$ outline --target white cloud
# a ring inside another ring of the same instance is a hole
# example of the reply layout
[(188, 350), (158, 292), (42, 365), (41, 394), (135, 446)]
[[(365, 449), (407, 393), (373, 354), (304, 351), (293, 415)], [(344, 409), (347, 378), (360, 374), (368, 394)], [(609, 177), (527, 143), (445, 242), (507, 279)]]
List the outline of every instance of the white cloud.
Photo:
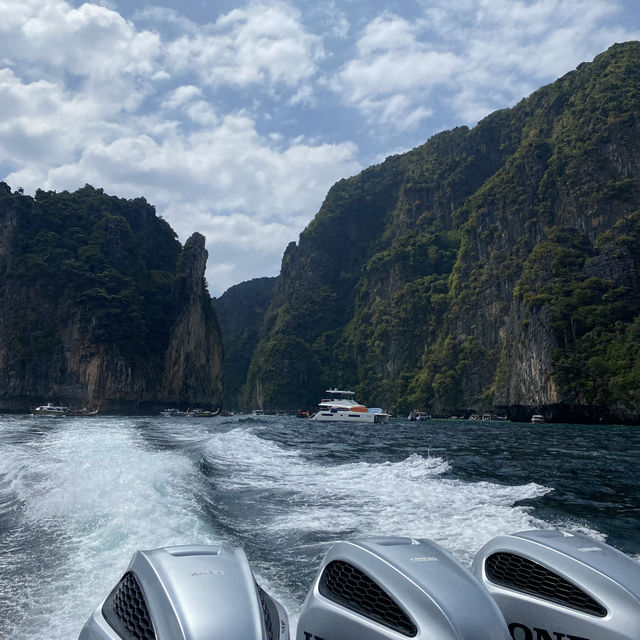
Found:
[(319, 33), (325, 36), (341, 39), (346, 38), (350, 31), (351, 26), (349, 18), (345, 11), (348, 7), (343, 1), (329, 0), (324, 0), (321, 2), (309, 3), (306, 9), (305, 17), (311, 20)]
[(533, 2), (497, 0), (482, 0), (474, 13), (474, 28), (458, 33), (459, 40), (464, 49), (465, 66), (456, 79), (461, 89), (452, 95), (451, 102), (458, 114), (470, 124), (498, 107), (513, 104), (545, 83), (553, 80), (604, 50), (617, 41), (631, 40), (640, 37), (640, 31), (636, 28), (625, 29), (620, 26), (621, 3), (598, 0), (538, 0)]
[[(612, 44), (617, 36), (625, 35), (618, 27), (610, 28), (606, 21), (620, 11), (619, 3), (599, 0), (574, 0), (570, 2), (558, 0), (539, 0), (535, 2), (496, 0), (482, 0), (476, 10), (474, 29), (458, 34), (460, 43), (466, 43), (466, 57), (474, 69), (481, 67), (508, 72), (510, 76), (523, 73), (529, 78), (545, 79), (550, 76), (557, 77)], [(626, 32), (626, 39), (632, 39), (634, 33)]]
[(218, 19), (215, 24), (192, 35), (186, 35), (175, 40), (167, 48), (167, 65), (180, 72), (191, 70), (198, 74), (202, 81), (213, 86), (277, 85), (295, 87), (316, 74), (318, 62), (324, 55), (320, 38), (306, 31), (300, 20), (300, 12), (292, 6), (275, 2), (270, 4), (250, 4), (246, 8), (236, 9)]
[(586, 0), (422, 0), (424, 10), (421, 18), (413, 21), (386, 11), (368, 23), (358, 38), (355, 57), (343, 64), (333, 82), (333, 89), (349, 105), (357, 108), (370, 122), (403, 130), (415, 127), (432, 114), (437, 104), (449, 104), (454, 110), (447, 120), (471, 125), (490, 111), (513, 104), (546, 82), (551, 81), (599, 53), (615, 42), (638, 39), (640, 34), (637, 24), (624, 28), (624, 8), (620, 1)]
[(46, 68), (49, 73), (62, 71), (84, 77), (105, 79), (123, 75), (148, 74), (154, 67), (154, 61), (161, 49), (158, 35), (145, 31), (139, 32), (118, 13), (105, 7), (87, 3), (76, 9), (61, 0), (48, 2), (4, 0), (0, 8), (0, 56), (10, 60), (35, 62), (39, 67)]
[[(256, 0), (222, 13), (195, 0), (167, 0), (166, 7), (152, 7), (126, 14), (113, 8), (126, 3), (73, 0), (0, 0), (0, 166), (12, 172), (3, 178), (15, 188), (74, 189), (88, 182), (120, 197), (146, 197), (185, 240), (194, 230), (207, 234), (210, 253), (208, 279), (214, 293), (244, 279), (278, 272), (283, 249), (313, 217), (331, 184), (362, 169), (355, 140), (368, 149), (371, 159), (389, 155), (378, 141), (398, 150), (423, 142), (434, 130), (425, 128), (429, 120), (472, 124), (495, 108), (504, 107), (616, 42), (640, 36), (621, 11), (622, 0), (417, 0), (410, 6), (424, 5), (418, 17), (403, 12), (402, 3), (395, 3), (397, 13), (385, 11), (375, 16), (375, 5), (332, 0), (314, 5), (297, 0)], [(206, 25), (186, 17), (206, 15)]]
[(295, 232), (300, 230), (281, 222), (258, 221), (242, 212), (220, 216), (203, 216), (207, 224), (202, 230), (206, 237), (212, 265), (209, 271), (208, 280), (209, 284), (215, 283), (214, 295), (225, 290), (231, 286), (247, 279), (247, 273), (269, 276), (277, 275), (284, 250), (288, 243), (296, 236)]
[[(184, 239), (197, 230), (209, 235), (210, 252), (221, 257), (209, 261), (209, 281), (212, 292), (266, 271), (277, 272), (284, 248), (314, 215), (332, 182), (361, 170), (354, 143), (323, 144), (302, 138), (291, 141), (276, 128), (260, 134), (248, 112), (236, 109), (225, 114), (207, 83), (264, 83), (290, 91), (289, 102), (310, 102), (314, 98), (308, 82), (323, 54), (321, 40), (304, 30), (298, 11), (285, 4), (252, 4), (224, 15), (214, 24), (196, 30), (173, 11), (147, 10), (140, 16), (149, 22), (166, 22), (183, 30), (179, 38), (161, 44), (160, 34), (142, 30), (110, 8), (86, 3), (76, 8), (61, 0), (0, 1), (0, 57), (8, 65), (0, 69), (0, 162), (15, 169), (4, 179), (15, 188), (74, 189), (88, 182), (122, 197), (146, 196)], [(238, 260), (238, 252), (251, 247), (250, 256)], [(219, 283), (211, 275), (228, 278)]]
[(83, 94), (72, 94), (59, 85), (45, 80), (24, 83), (10, 69), (1, 69), (0, 74), (0, 101), (4, 115), (0, 123), (0, 150), (3, 157), (30, 165), (32, 173), (36, 165), (50, 166), (67, 160), (86, 144), (88, 139), (116, 135), (121, 129), (120, 125), (102, 121), (106, 114), (104, 104)]
[[(48, 171), (42, 184), (43, 188), (60, 189), (86, 181), (97, 184), (110, 184), (120, 193), (131, 196), (149, 192), (158, 206), (167, 210), (187, 197), (192, 202), (205, 205), (208, 212), (240, 211), (259, 219), (285, 218), (303, 212), (310, 218), (314, 214), (330, 185), (341, 177), (355, 173), (361, 168), (355, 159), (356, 147), (350, 143), (312, 146), (301, 141), (283, 149), (273, 146), (270, 138), (258, 134), (252, 121), (245, 113), (227, 115), (218, 126), (184, 136), (176, 135), (157, 140), (146, 134), (119, 138), (108, 143), (100, 142), (88, 144), (78, 161), (56, 167)], [(176, 221), (186, 234), (199, 227), (187, 223)], [(18, 174), (9, 178), (22, 177)]]
[[(124, 135), (110, 141), (97, 141), (87, 144), (78, 159), (49, 169), (32, 163), (8, 176), (6, 181), (32, 191), (39, 187), (52, 190), (71, 189), (88, 182), (125, 197), (136, 197), (143, 194), (154, 204), (183, 240), (196, 230), (206, 234), (215, 254), (220, 254), (224, 245), (237, 251), (249, 247), (256, 254), (247, 262), (244, 257), (236, 269), (225, 272), (229, 278), (247, 279), (252, 264), (273, 274), (277, 271), (285, 247), (302, 229), (315, 213), (328, 189), (338, 179), (358, 172), (362, 168), (356, 160), (356, 149), (353, 143), (312, 145), (300, 140), (282, 149), (282, 141), (258, 134), (253, 121), (244, 113), (225, 116), (219, 124), (184, 135), (174, 132), (155, 138), (148, 133)], [(209, 280), (212, 290), (221, 291), (222, 284), (212, 276), (217, 270), (211, 262)]]
[(336, 11), (331, 24), (331, 29), (330, 34), (337, 38), (345, 38), (348, 36), (351, 26), (349, 22), (343, 13)]
[(164, 100), (162, 104), (163, 108), (168, 109), (175, 109), (182, 106), (186, 103), (190, 102), (195, 98), (202, 96), (202, 90), (194, 85), (183, 85), (170, 92), (168, 96)]
[(181, 32), (194, 33), (198, 30), (198, 25), (192, 21), (180, 14), (177, 10), (166, 7), (162, 7), (147, 5), (141, 10), (135, 11), (132, 18), (136, 23), (150, 23), (162, 27), (168, 26), (176, 29)]
[(172, 91), (169, 95), (162, 103), (162, 108), (169, 111), (178, 110), (187, 116), (190, 120), (199, 125), (204, 126), (213, 126), (217, 124), (219, 120), (216, 111), (210, 103), (206, 100), (201, 98), (203, 94), (202, 90), (192, 85), (183, 85)]
[(367, 25), (357, 44), (357, 49), (361, 57), (377, 54), (384, 54), (390, 51), (411, 51), (417, 48), (416, 36), (418, 29), (416, 24), (389, 12), (386, 12)]
[(198, 100), (188, 105), (185, 111), (188, 117), (195, 123), (202, 126), (214, 126), (218, 121), (218, 117), (215, 110), (206, 100)]
[(456, 54), (449, 51), (439, 52), (419, 40), (419, 25), (393, 14), (386, 13), (371, 22), (365, 29), (357, 43), (358, 57), (346, 63), (337, 75), (334, 90), (344, 96), (348, 103), (359, 108), (369, 120), (382, 124), (388, 124), (398, 129), (406, 129), (414, 127), (431, 114), (431, 110), (423, 104), (428, 102), (429, 92), (436, 86), (448, 83), (450, 78), (458, 72), (463, 62)]
[[(49, 108), (39, 113), (48, 120), (49, 128), (72, 126), (65, 134), (78, 141), (90, 130), (95, 130), (101, 119), (112, 118), (121, 112), (135, 112), (149, 92), (153, 76), (160, 71), (156, 61), (161, 50), (159, 35), (146, 31), (138, 31), (117, 12), (102, 6), (86, 3), (77, 8), (62, 0), (3, 0), (0, 4), (0, 59), (19, 76), (24, 85), (32, 88), (42, 81), (55, 85), (55, 95)], [(75, 112), (76, 120), (68, 120), (70, 104)]]

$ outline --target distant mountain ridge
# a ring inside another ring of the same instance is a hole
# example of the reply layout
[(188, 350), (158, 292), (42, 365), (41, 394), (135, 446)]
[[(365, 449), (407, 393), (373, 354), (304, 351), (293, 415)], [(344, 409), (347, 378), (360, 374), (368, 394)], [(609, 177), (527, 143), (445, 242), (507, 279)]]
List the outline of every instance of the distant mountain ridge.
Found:
[(640, 42), (618, 44), (512, 107), (493, 113), (472, 129), (461, 127), (438, 134), (422, 146), (333, 185), (314, 220), (286, 250), (243, 389), (232, 389), (247, 407), (261, 402), (271, 408), (312, 407), (329, 384), (356, 389), (360, 399), (400, 412), (419, 406), (443, 414), (495, 408), (517, 419), (538, 411), (553, 419), (639, 422), (640, 418)]
[(37, 191), (34, 199), (12, 189), (0, 182), (0, 410), (28, 410), (47, 401), (108, 412), (131, 412), (154, 410), (166, 405), (184, 407), (219, 407), (222, 403), (222, 346), (218, 322), (203, 278), (207, 256), (203, 235), (195, 234), (182, 247), (170, 227), (143, 198), (128, 200), (111, 197), (88, 185), (74, 193)]

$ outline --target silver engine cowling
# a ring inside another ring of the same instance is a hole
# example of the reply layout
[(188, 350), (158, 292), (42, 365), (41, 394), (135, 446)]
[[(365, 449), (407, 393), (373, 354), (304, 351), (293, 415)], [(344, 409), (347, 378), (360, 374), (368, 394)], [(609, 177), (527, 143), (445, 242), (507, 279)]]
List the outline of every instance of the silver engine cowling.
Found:
[(240, 549), (225, 545), (167, 547), (149, 551), (137, 551), (133, 556), (127, 571), (110, 594), (89, 619), (80, 633), (80, 640), (289, 640), (289, 628), (287, 615), (283, 607), (266, 593), (256, 582), (244, 552)]
[(508, 629), (498, 607), (476, 578), (446, 551), (433, 542), (422, 539), (379, 537), (336, 543), (327, 553), (303, 606), (297, 628), (296, 640), (367, 640), (411, 638), (422, 640), (510, 640)]
[(502, 611), (514, 640), (638, 640), (640, 636), (640, 564), (612, 547), (585, 535), (552, 530), (537, 530), (496, 537), (486, 544), (477, 554), (473, 563), (473, 571), (489, 591)]

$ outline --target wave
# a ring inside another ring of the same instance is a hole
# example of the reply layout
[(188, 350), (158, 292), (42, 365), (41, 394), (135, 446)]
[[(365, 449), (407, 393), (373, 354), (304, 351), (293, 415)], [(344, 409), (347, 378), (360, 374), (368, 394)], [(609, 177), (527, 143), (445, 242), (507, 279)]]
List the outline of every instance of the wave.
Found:
[[(371, 535), (401, 535), (436, 540), (467, 565), (483, 543), (498, 534), (553, 525), (535, 518), (525, 504), (553, 490), (536, 483), (513, 485), (457, 479), (445, 456), (395, 452), (392, 460), (364, 458), (350, 449), (316, 437), (290, 437), (290, 428), (267, 421), (184, 421), (98, 418), (90, 420), (62, 421), (46, 428), (29, 420), (17, 421), (0, 443), (0, 636), (20, 640), (76, 638), (86, 619), (114, 585), (135, 550), (170, 545), (218, 542), (221, 538), (244, 548), (261, 585), (284, 604), (295, 623), (297, 610), (327, 547), (336, 540)], [(579, 526), (566, 522), (567, 529)]]
[[(276, 536), (288, 532), (318, 532), (326, 543), (347, 535), (398, 535), (429, 538), (443, 545), (468, 564), (479, 547), (496, 534), (546, 526), (531, 515), (530, 509), (516, 503), (546, 495), (551, 489), (534, 483), (512, 486), (488, 482), (470, 482), (448, 477), (451, 466), (444, 458), (412, 454), (397, 462), (370, 463), (362, 461), (329, 465), (315, 460), (297, 450), (288, 450), (245, 429), (235, 429), (210, 440), (206, 448), (210, 463), (223, 473), (217, 482), (231, 495), (240, 498), (249, 491), (259, 491), (262, 500), (271, 499), (271, 517), (263, 522)], [(288, 507), (282, 510), (283, 501)]]
[(33, 442), (4, 449), (0, 468), (1, 494), (11, 500), (12, 525), (4, 546), (13, 552), (0, 554), (0, 573), (3, 577), (0, 598), (9, 609), (0, 613), (9, 622), (0, 635), (14, 640), (44, 638), (74, 638), (100, 600), (107, 595), (137, 549), (192, 542), (211, 543), (215, 538), (202, 521), (197, 502), (191, 498), (197, 473), (189, 459), (174, 453), (149, 450), (131, 427), (131, 421), (76, 421)]

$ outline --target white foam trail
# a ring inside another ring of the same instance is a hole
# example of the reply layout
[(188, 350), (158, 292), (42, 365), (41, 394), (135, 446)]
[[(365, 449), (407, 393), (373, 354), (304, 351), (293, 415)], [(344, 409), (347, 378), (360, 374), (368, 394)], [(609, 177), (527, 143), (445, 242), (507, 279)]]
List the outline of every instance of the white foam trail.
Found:
[[(244, 429), (236, 429), (209, 440), (207, 452), (215, 468), (228, 470), (219, 479), (220, 483), (240, 500), (250, 490), (259, 490), (262, 502), (270, 496), (286, 496), (287, 508), (274, 502), (270, 519), (262, 518), (260, 523), (276, 541), (301, 532), (322, 534), (322, 552), (337, 540), (360, 536), (387, 535), (429, 538), (439, 543), (468, 565), (482, 545), (494, 536), (519, 530), (544, 527), (545, 523), (534, 518), (527, 508), (513, 505), (516, 501), (542, 496), (551, 489), (532, 483), (519, 486), (509, 486), (486, 482), (471, 483), (442, 477), (451, 467), (443, 458), (413, 454), (398, 462), (369, 463), (362, 462), (327, 465), (307, 459), (300, 451), (287, 450)], [(284, 604), (289, 613), (291, 628), (296, 628), (301, 600), (283, 590), (281, 584), (273, 578), (278, 568), (258, 565), (258, 569), (266, 578), (267, 590)], [(280, 546), (289, 556), (296, 553), (287, 543)]]
[(397, 535), (432, 538), (468, 565), (479, 548), (495, 535), (550, 525), (533, 517), (527, 507), (514, 505), (518, 501), (542, 496), (552, 489), (533, 483), (513, 487), (489, 482), (468, 482), (442, 477), (450, 468), (445, 459), (414, 454), (398, 462), (371, 463), (361, 462), (326, 466), (307, 459), (298, 451), (287, 451), (246, 430), (236, 429), (209, 441), (208, 451), (217, 466), (225, 466), (235, 471), (223, 480), (228, 489), (240, 491), (248, 487), (292, 493), (286, 513), (276, 511), (268, 525), (275, 533), (300, 530), (324, 532), (327, 543), (348, 535)]
[(129, 421), (97, 421), (71, 423), (66, 430), (57, 430), (34, 446), (16, 448), (3, 457), (0, 473), (6, 473), (5, 490), (19, 495), (22, 501), (22, 528), (14, 534), (18, 548), (27, 549), (42, 539), (56, 541), (50, 560), (22, 579), (21, 584), (0, 586), (4, 598), (19, 598), (22, 615), (5, 630), (11, 640), (76, 638), (83, 623), (100, 601), (111, 589), (136, 549), (176, 544), (206, 543), (214, 541), (202, 523), (196, 504), (191, 501), (196, 474), (189, 460), (173, 452), (148, 450), (138, 438)]
[[(291, 587), (281, 578), (287, 564), (298, 563), (299, 573), (312, 574), (311, 561), (334, 540), (361, 535), (403, 535), (434, 539), (468, 564), (480, 545), (497, 534), (550, 525), (535, 519), (528, 508), (514, 503), (541, 496), (551, 490), (535, 483), (511, 486), (488, 482), (468, 482), (447, 477), (450, 466), (443, 457), (412, 455), (395, 462), (326, 464), (299, 451), (288, 450), (255, 434), (266, 427), (248, 423), (236, 428), (221, 422), (161, 422), (162, 426), (144, 436), (180, 442), (177, 449), (150, 446), (141, 436), (134, 420), (97, 419), (61, 422), (49, 431), (44, 429), (25, 444), (12, 444), (3, 437), (0, 458), (0, 509), (17, 523), (1, 546), (9, 552), (0, 556), (0, 599), (10, 607), (11, 621), (0, 620), (1, 640), (73, 640), (92, 611), (113, 587), (136, 549), (178, 544), (211, 543), (217, 539), (199, 505), (198, 496), (206, 490), (213, 505), (229, 515), (232, 534), (252, 536), (271, 544), (271, 553), (251, 559), (262, 585), (293, 613), (299, 605), (300, 586)], [(204, 487), (201, 471), (195, 468), (188, 452), (204, 449), (215, 475), (210, 486)], [(16, 577), (11, 585), (5, 576)]]

